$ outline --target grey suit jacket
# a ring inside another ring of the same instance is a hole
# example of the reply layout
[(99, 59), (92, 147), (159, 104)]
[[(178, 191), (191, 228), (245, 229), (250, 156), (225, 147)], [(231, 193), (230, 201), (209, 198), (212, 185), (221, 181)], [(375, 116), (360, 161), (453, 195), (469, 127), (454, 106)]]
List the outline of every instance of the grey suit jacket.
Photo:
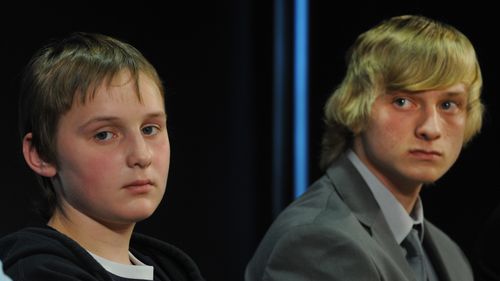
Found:
[[(345, 280), (352, 281), (365, 280), (369, 281), (380, 280), (400, 281), (415, 280), (411, 269), (404, 256), (401, 248), (394, 238), (382, 213), (368, 186), (348, 159), (342, 156), (327, 170), (325, 175), (313, 184), (306, 192), (283, 211), (272, 224), (246, 268), (245, 281), (269, 280), (292, 281), (322, 281)], [(472, 270), (465, 256), (458, 246), (445, 234), (429, 222), (425, 220), (424, 247), (438, 275), (440, 281), (468, 281), (473, 280)]]

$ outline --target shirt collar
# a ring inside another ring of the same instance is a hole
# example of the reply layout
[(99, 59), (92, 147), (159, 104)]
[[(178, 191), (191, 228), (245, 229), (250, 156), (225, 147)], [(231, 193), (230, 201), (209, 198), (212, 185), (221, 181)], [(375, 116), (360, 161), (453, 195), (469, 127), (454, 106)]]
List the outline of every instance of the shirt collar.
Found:
[(414, 225), (419, 224), (421, 228), (420, 235), (421, 241), (423, 237), (423, 221), (424, 219), (422, 203), (419, 197), (411, 213), (409, 214), (394, 196), (380, 181), (366, 166), (350, 148), (347, 152), (347, 157), (353, 164), (367, 184), (373, 194), (375, 199), (380, 207), (385, 218), (394, 237), (399, 245), (407, 236)]

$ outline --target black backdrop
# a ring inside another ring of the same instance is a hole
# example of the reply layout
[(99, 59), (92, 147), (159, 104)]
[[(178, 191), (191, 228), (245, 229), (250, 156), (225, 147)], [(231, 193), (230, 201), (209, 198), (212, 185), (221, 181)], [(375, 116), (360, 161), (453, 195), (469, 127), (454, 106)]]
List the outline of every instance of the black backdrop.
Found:
[[(3, 88), (1, 117), (4, 149), (1, 180), (0, 210), (1, 216), (0, 236), (37, 221), (29, 202), (36, 184), (21, 157), (16, 124), (16, 106), (19, 76), (32, 53), (50, 38), (78, 30), (105, 33), (132, 43), (156, 66), (167, 87), (166, 103), (172, 151), (171, 166), (166, 196), (157, 212), (149, 219), (137, 225), (139, 230), (177, 245), (193, 257), (208, 280), (242, 280), (244, 267), (272, 219), (271, 187), (273, 175), (272, 169), (273, 21), (273, 1), (234, 0), (230, 1), (172, 1), (160, 4), (138, 2), (133, 5), (118, 2), (111, 5), (89, 2), (58, 4), (50, 3), (36, 4), (12, 3), (2, 9), (1, 26), (2, 84)], [(323, 103), (345, 73), (344, 54), (357, 35), (387, 17), (407, 13), (418, 13), (450, 23), (465, 33), (476, 47), (484, 76), (484, 100), (487, 105), (487, 115), (482, 133), (464, 151), (454, 168), (432, 187), (426, 188), (422, 193), (426, 217), (439, 226), (460, 244), (470, 258), (475, 262), (474, 249), (487, 219), (498, 204), (496, 174), (499, 156), (497, 131), (499, 126), (497, 84), (499, 58), (495, 41), (498, 26), (493, 8), (484, 6), (466, 7), (439, 7), (419, 1), (396, 5), (383, 3), (371, 4), (348, 3), (342, 9), (331, 1), (310, 1), (310, 182), (320, 176), (317, 162), (322, 129), (321, 114)]]

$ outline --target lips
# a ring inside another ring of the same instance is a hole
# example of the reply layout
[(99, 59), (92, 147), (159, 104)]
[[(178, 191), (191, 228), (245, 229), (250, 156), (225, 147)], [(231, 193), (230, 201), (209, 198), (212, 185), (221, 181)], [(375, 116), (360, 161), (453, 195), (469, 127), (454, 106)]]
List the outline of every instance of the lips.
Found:
[(126, 187), (141, 186), (147, 185), (151, 185), (153, 184), (152, 181), (151, 181), (147, 179), (143, 180), (136, 180), (130, 183), (125, 185)]
[(410, 152), (412, 153), (416, 152), (414, 153), (420, 153), (431, 154), (439, 156), (443, 155), (442, 154), (442, 153), (436, 150), (420, 149), (411, 149)]
[(152, 181), (147, 179), (142, 179), (140, 180), (136, 180), (129, 183), (124, 186), (124, 189), (131, 193), (136, 195), (149, 193), (153, 188), (154, 190), (154, 185)]
[(436, 150), (420, 149), (411, 149), (410, 152), (411, 155), (419, 159), (426, 160), (434, 160), (438, 158), (442, 157), (442, 153)]

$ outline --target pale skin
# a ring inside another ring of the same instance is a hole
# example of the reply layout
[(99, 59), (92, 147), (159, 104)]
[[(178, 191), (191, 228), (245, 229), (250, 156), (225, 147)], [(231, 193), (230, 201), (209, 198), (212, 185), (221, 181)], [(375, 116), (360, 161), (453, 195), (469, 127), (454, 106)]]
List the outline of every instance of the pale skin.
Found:
[(353, 150), (364, 163), (389, 190), (408, 212), (412, 210), (418, 197), (423, 184), (434, 182), (447, 172), (457, 159), (463, 146), (465, 126), (467, 115), (467, 92), (465, 86), (460, 83), (448, 88), (415, 93), (401, 92), (394, 92), (378, 96), (374, 102), (369, 120), (365, 129), (354, 137)]
[(23, 140), (23, 152), (28, 165), (39, 174), (52, 179), (61, 202), (62, 212), (57, 209), (47, 224), (76, 241), (87, 250), (107, 259), (124, 264), (130, 264), (128, 253), (130, 240), (135, 223), (151, 216), (158, 206), (164, 195), (169, 169), (170, 150), (163, 99), (157, 85), (144, 74), (140, 74), (139, 85), (141, 97), (140, 102), (133, 82), (128, 71), (123, 71), (114, 76), (108, 88), (105, 84), (98, 87), (94, 98), (88, 100), (83, 104), (76, 99), (70, 110), (61, 117), (56, 135), (58, 164), (44, 162), (31, 144), (32, 136), (30, 132)]

